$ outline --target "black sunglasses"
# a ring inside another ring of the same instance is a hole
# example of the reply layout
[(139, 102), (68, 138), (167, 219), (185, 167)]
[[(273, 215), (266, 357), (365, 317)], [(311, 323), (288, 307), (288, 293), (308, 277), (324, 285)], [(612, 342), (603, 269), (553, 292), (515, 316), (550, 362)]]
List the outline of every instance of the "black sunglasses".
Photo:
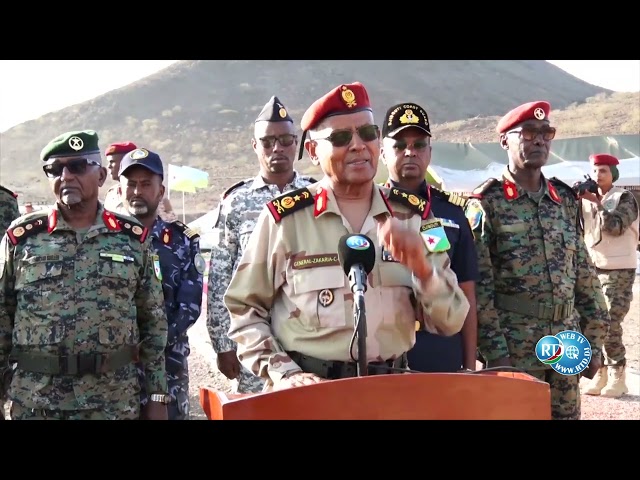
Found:
[(259, 142), (260, 141), (263, 148), (269, 149), (274, 147), (276, 140), (281, 146), (286, 147), (291, 146), (295, 141), (297, 139), (297, 135), (291, 134), (284, 134), (277, 136), (267, 136), (259, 138)]
[[(334, 147), (344, 147), (349, 145), (352, 141), (354, 132), (350, 130), (338, 130), (331, 133), (329, 136), (321, 138), (316, 138), (313, 140), (329, 140)], [(379, 138), (380, 132), (378, 125), (365, 125), (355, 129), (358, 135), (364, 142), (370, 142)]]
[(416, 140), (413, 144), (409, 145), (405, 140), (398, 139), (395, 143), (393, 147), (397, 150), (402, 151), (406, 150), (410, 146), (412, 149), (421, 150), (425, 149), (430, 144), (425, 140)]
[(89, 165), (101, 165), (98, 162), (84, 158), (79, 158), (70, 160), (65, 163), (59, 162), (54, 162), (43, 166), (43, 169), (47, 177), (52, 178), (56, 178), (61, 176), (65, 167), (66, 167), (69, 172), (74, 175), (81, 175), (85, 174)]
[(527, 141), (533, 141), (538, 135), (542, 135), (543, 139), (547, 142), (555, 138), (556, 132), (556, 128), (552, 127), (544, 127), (538, 128), (534, 127), (524, 126), (508, 131), (507, 134), (518, 133), (520, 134), (521, 138)]

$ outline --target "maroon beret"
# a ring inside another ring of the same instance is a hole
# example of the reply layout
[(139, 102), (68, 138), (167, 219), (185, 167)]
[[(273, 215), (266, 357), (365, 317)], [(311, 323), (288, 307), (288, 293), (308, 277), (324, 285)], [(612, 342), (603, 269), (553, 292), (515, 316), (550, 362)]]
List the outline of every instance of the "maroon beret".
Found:
[(515, 108), (502, 117), (499, 121), (496, 128), (498, 133), (505, 133), (516, 125), (527, 120), (535, 119), (540, 120), (544, 120), (549, 116), (550, 110), (550, 103), (545, 101), (536, 101), (532, 102), (526, 103)]
[(113, 143), (109, 145), (105, 151), (105, 156), (109, 155), (118, 154), (126, 154), (138, 148), (134, 143), (130, 142), (120, 142), (118, 143)]
[(309, 130), (315, 127), (325, 118), (336, 115), (348, 114), (366, 110), (372, 111), (368, 94), (364, 86), (359, 81), (351, 84), (344, 84), (336, 87), (313, 103), (304, 114), (301, 121), (301, 126), (303, 131)]
[(619, 160), (615, 157), (611, 155), (607, 154), (593, 154), (589, 156), (589, 161), (594, 165), (603, 165), (614, 166), (619, 164)]

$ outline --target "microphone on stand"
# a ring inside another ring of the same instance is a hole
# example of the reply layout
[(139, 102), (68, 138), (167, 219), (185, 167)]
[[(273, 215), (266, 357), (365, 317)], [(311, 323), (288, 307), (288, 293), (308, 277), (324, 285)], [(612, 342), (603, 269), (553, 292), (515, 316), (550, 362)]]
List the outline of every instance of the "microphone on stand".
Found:
[[(367, 276), (371, 271), (375, 263), (375, 247), (371, 239), (365, 235), (359, 234), (346, 234), (340, 238), (338, 246), (338, 259), (345, 273), (348, 277), (351, 291), (354, 299), (353, 303), (355, 330), (355, 337), (357, 337), (358, 352), (357, 367), (358, 376), (368, 376), (367, 366), (366, 335), (367, 337), (365, 306), (365, 300), (364, 295), (367, 289)], [(351, 358), (354, 359), (351, 351)]]

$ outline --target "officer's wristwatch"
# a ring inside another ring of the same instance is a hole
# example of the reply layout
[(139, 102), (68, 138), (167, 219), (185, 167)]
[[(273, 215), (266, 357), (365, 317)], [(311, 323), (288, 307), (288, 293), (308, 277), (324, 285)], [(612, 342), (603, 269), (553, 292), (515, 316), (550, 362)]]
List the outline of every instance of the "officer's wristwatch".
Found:
[(154, 393), (150, 395), (150, 401), (161, 403), (166, 405), (170, 403), (171, 399), (170, 395), (161, 393)]

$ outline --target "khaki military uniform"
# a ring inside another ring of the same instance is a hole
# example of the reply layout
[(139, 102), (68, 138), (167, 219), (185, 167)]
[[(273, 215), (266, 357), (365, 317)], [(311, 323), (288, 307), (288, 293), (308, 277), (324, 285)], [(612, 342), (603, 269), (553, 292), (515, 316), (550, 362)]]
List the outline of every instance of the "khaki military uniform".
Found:
[[(277, 382), (285, 375), (306, 368), (292, 359), (314, 358), (323, 361), (352, 362), (350, 345), (354, 332), (353, 299), (348, 280), (338, 260), (337, 250), (340, 237), (353, 231), (338, 208), (333, 192), (323, 180), (316, 184), (287, 193), (271, 201), (261, 214), (224, 299), (231, 316), (230, 338), (238, 343), (238, 356), (245, 367), (266, 379)], [(429, 210), (429, 204), (423, 199), (397, 188), (390, 189), (374, 185), (371, 209), (359, 233), (367, 235), (375, 244), (376, 262), (368, 277), (368, 288), (365, 294), (367, 329), (367, 358), (368, 362), (393, 361), (403, 356), (415, 342), (416, 318), (423, 319), (424, 328), (434, 333), (452, 335), (460, 331), (470, 306), (459, 286), (455, 275), (449, 267), (446, 232)], [(377, 232), (378, 223), (392, 214), (407, 227), (423, 234), (425, 241), (425, 255), (438, 272), (424, 289), (406, 267), (392, 259), (382, 247)]]
[(0, 370), (6, 370), (11, 363), (17, 364), (9, 388), (9, 396), (13, 402), (12, 419), (37, 418), (137, 419), (140, 415), (140, 388), (135, 363), (138, 359), (144, 366), (146, 392), (167, 392), (164, 351), (167, 341), (167, 325), (161, 284), (156, 275), (146, 239), (149, 232), (134, 219), (109, 212), (100, 206), (94, 224), (84, 231), (78, 231), (65, 222), (59, 208), (27, 214), (13, 222), (0, 246)]

